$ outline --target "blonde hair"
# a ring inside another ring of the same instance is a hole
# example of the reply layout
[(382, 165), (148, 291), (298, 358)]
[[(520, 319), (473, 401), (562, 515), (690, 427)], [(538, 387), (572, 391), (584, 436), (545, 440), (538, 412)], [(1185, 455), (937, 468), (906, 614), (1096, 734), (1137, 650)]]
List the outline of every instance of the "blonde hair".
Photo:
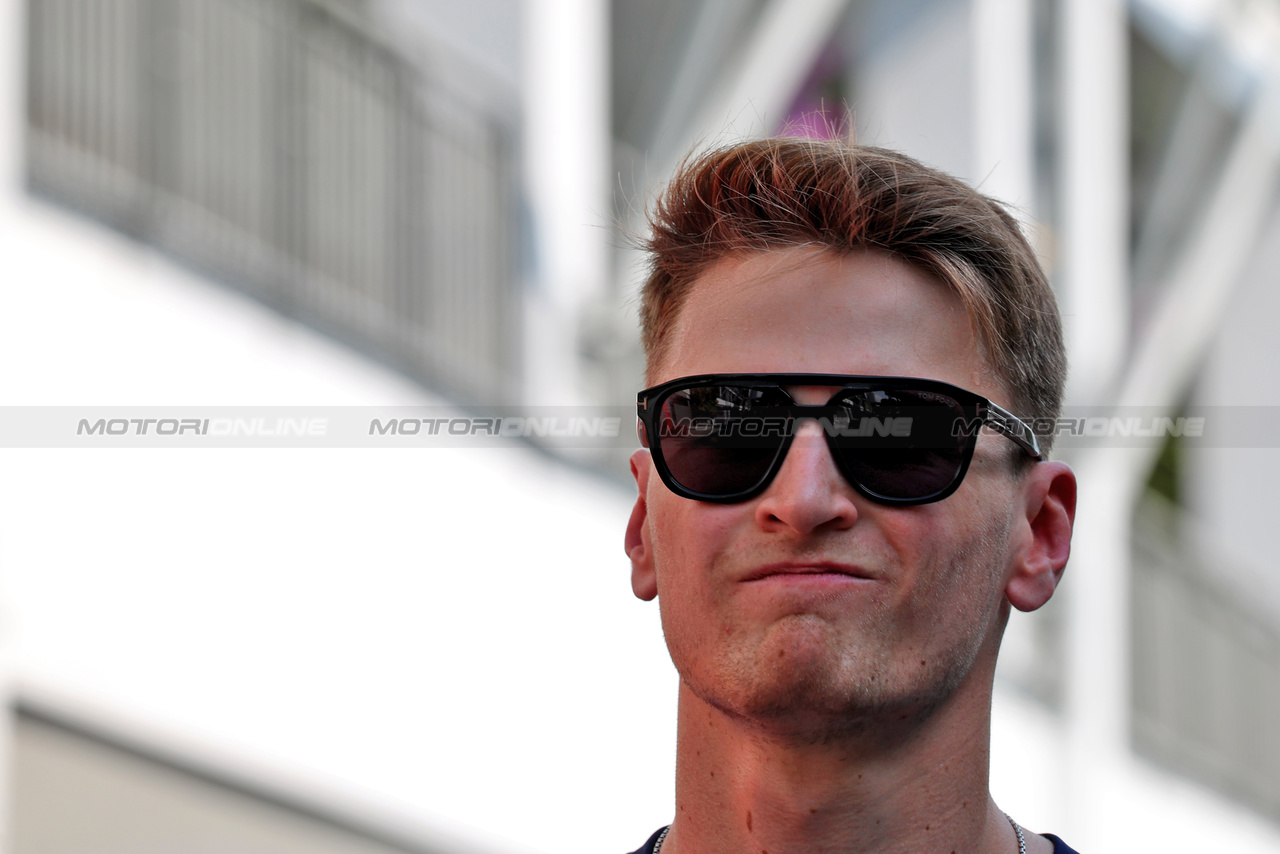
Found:
[[(719, 149), (684, 162), (650, 213), (651, 234), (644, 246), (651, 258), (641, 302), (642, 342), (650, 371), (664, 358), (671, 329), (696, 278), (714, 262), (731, 254), (807, 245), (827, 246), (838, 251), (883, 250), (941, 280), (960, 297), (991, 366), (1008, 389), (1016, 412), (1028, 420), (1054, 419), (1060, 413), (1067, 368), (1059, 312), (1046, 276), (1014, 218), (998, 203), (948, 175), (892, 150), (826, 140), (765, 139)], [(1041, 440), (1046, 449), (1053, 435), (1045, 435)]]

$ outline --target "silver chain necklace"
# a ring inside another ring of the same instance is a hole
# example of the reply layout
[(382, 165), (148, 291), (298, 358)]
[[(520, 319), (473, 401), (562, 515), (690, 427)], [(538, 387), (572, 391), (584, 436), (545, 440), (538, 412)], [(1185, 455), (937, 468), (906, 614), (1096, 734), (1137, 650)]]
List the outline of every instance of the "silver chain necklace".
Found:
[[(1016, 834), (1018, 845), (1018, 854), (1026, 854), (1025, 840), (1022, 828), (1005, 812), (1005, 817), (1010, 823)], [(655, 842), (653, 850), (653, 854), (659, 854), (662, 845), (670, 829), (670, 825), (664, 827)]]
[(1005, 816), (1013, 827), (1017, 837), (1019, 854), (1026, 854), (1026, 850), (1025, 841), (1022, 829), (1012, 818), (1007, 812)]

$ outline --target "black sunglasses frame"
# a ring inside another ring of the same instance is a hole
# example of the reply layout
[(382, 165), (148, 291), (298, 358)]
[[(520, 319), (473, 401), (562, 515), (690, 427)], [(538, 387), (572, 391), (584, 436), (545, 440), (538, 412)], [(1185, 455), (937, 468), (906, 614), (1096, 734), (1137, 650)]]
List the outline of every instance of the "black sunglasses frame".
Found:
[[(1033, 430), (1019, 418), (983, 396), (944, 382), (920, 378), (810, 373), (751, 373), (747, 374), (708, 374), (683, 377), (640, 391), (637, 397), (640, 443), (649, 449), (657, 471), (664, 484), (674, 493), (688, 499), (713, 503), (742, 503), (764, 492), (781, 468), (794, 436), (794, 429), (779, 436), (775, 456), (760, 479), (748, 489), (727, 495), (697, 492), (682, 485), (670, 471), (662, 450), (662, 437), (657, 422), (664, 403), (673, 393), (692, 388), (713, 385), (775, 389), (792, 402), (785, 409), (792, 420), (826, 418), (834, 412), (831, 403), (843, 391), (919, 391), (939, 394), (953, 399), (961, 409), (968, 428), (955, 475), (945, 487), (920, 497), (899, 497), (880, 495), (857, 480), (849, 470), (831, 432), (824, 431), (830, 453), (842, 475), (860, 495), (877, 503), (892, 506), (912, 506), (940, 501), (955, 492), (962, 482), (973, 457), (979, 431), (973, 425), (988, 426), (1012, 441), (1034, 460), (1045, 460)], [(836, 389), (825, 405), (803, 405), (794, 402), (785, 387), (830, 386)]]

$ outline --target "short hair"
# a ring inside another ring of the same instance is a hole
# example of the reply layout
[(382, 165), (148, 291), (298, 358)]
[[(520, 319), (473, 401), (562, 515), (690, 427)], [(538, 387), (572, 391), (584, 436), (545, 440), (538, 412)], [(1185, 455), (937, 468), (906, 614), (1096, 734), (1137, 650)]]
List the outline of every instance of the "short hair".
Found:
[[(953, 177), (895, 151), (840, 141), (774, 138), (727, 146), (685, 160), (650, 212), (651, 235), (643, 244), (651, 260), (641, 299), (642, 342), (649, 373), (665, 358), (672, 328), (696, 278), (718, 259), (735, 254), (811, 245), (847, 252), (868, 248), (884, 251), (939, 279), (961, 298), (985, 357), (1011, 395), (1016, 413), (1041, 423), (1060, 414), (1067, 367), (1060, 318), (1054, 295), (1040, 264), (1013, 216), (1000, 204)], [(1043, 431), (1042, 445), (1047, 451), (1053, 431)]]

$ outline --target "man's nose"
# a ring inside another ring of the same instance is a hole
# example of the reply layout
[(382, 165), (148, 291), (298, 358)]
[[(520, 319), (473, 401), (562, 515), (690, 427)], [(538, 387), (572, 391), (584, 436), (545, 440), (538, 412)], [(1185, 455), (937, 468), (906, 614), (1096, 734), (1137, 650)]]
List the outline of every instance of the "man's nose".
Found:
[(756, 509), (756, 522), (764, 530), (790, 529), (806, 536), (821, 529), (841, 530), (852, 526), (858, 517), (853, 488), (840, 473), (832, 456), (821, 427), (813, 420), (800, 425), (777, 475), (758, 501)]

